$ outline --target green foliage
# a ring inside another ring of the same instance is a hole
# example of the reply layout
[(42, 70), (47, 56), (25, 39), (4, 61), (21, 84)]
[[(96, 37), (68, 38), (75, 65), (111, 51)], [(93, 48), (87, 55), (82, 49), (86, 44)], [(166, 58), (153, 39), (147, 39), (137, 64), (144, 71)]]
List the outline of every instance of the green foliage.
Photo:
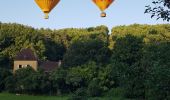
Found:
[(21, 93), (34, 94), (32, 93), (39, 94), (45, 94), (52, 93), (52, 90), (51, 83), (48, 76), (43, 72), (39, 71), (36, 71), (30, 67), (26, 67), (28, 68), (23, 68), (16, 71), (14, 75), (15, 81), (15, 92)]
[(94, 61), (100, 63), (105, 63), (109, 60), (111, 52), (110, 54), (110, 52), (108, 48), (107, 49), (107, 45), (105, 45), (103, 41), (96, 39), (98, 40), (93, 39), (89, 39), (87, 40), (75, 41), (70, 47), (67, 51), (65, 55), (63, 60), (64, 64), (64, 67), (69, 67), (78, 66), (86, 63), (90, 61)]
[(6, 100), (68, 100), (68, 96), (48, 96), (42, 95), (44, 96), (40, 95), (30, 95), (20, 94), (20, 95), (5, 93), (0, 93), (0, 95), (1, 99)]
[(47, 60), (56, 61), (61, 60), (63, 59), (63, 55), (67, 52), (66, 51), (74, 41), (90, 39), (98, 39), (104, 42), (104, 44), (108, 44), (108, 28), (105, 26), (101, 26), (84, 29), (79, 29), (71, 28), (59, 30), (43, 29), (35, 29), (31, 27), (13, 23), (14, 24), (5, 23), (1, 23), (0, 26), (0, 55), (8, 56), (9, 62), (6, 62), (11, 64), (7, 65), (8, 66), (12, 65), (12, 62), (16, 54), (21, 50), (25, 48), (31, 48), (36, 54), (40, 60)]
[(81, 97), (85, 96), (83, 97), (87, 96), (87, 92), (86, 88), (80, 88), (76, 90), (75, 95), (79, 96), (83, 96)]
[(9, 76), (5, 79), (5, 91), (12, 93), (13, 93), (17, 92), (15, 90), (15, 85), (16, 81), (14, 77), (14, 76), (11, 75)]
[(30, 27), (25, 26), (17, 24), (1, 24), (1, 26), (0, 33), (2, 37), (0, 37), (1, 42), (2, 46), (5, 42), (6, 43), (8, 44), (2, 47), (4, 48), (1, 50), (2, 54), (7, 56), (11, 59), (15, 56), (17, 52), (24, 48), (29, 48), (27, 47), (31, 48), (36, 51), (38, 56), (42, 57), (43, 60), (43, 58), (42, 53), (44, 52), (43, 49), (44, 51), (43, 47), (42, 42), (43, 44), (42, 36), (38, 31)]
[(66, 83), (66, 81), (67, 71), (63, 69), (58, 69), (54, 71), (53, 71), (50, 76), (52, 82), (53, 88), (53, 90), (55, 93), (56, 91), (58, 95), (60, 95), (69, 91), (68, 87)]
[(33, 76), (35, 73), (35, 71), (30, 67), (26, 67), (28, 68), (24, 68), (20, 69), (15, 72), (16, 86), (16, 91), (20, 92), (21, 93), (27, 93), (27, 92), (32, 90), (37, 86), (34, 86), (36, 82), (34, 82), (33, 77)]
[(99, 71), (98, 69), (98, 74), (97, 78), (99, 81), (99, 86), (101, 87), (102, 91), (106, 92), (110, 90), (112, 88), (120, 86), (119, 85), (118, 76), (116, 71), (115, 68), (114, 69), (112, 65), (107, 65), (109, 66), (104, 66), (100, 67)]
[(73, 67), (68, 70), (68, 75), (67, 73), (66, 81), (69, 86), (69, 90), (70, 88), (72, 92), (75, 91), (79, 88), (86, 88), (88, 87), (92, 80), (97, 80), (98, 83), (97, 84), (101, 91), (101, 93), (108, 91), (110, 88), (117, 87), (118, 85), (118, 81), (117, 83), (118, 79), (117, 76), (116, 76), (114, 68), (113, 68), (110, 66), (105, 67), (105, 66), (98, 65), (94, 62), (90, 62), (81, 66)]
[(134, 98), (135, 97), (139, 98), (143, 98), (144, 94), (144, 86), (143, 82), (145, 79), (144, 80), (145, 70), (142, 68), (144, 67), (139, 65), (140, 61), (143, 55), (143, 42), (142, 38), (139, 37), (139, 38), (136, 37), (131, 35), (127, 35), (124, 37), (118, 38), (116, 41), (113, 51), (112, 60), (113, 66), (117, 67), (115, 71), (119, 72), (118, 73), (118, 77), (120, 82), (119, 84), (125, 89), (125, 96), (127, 97)]
[(170, 21), (170, 1), (168, 0), (153, 0), (152, 3), (152, 5), (155, 5), (153, 6), (150, 5), (146, 6), (145, 14), (146, 13), (147, 13), (151, 14), (151, 18), (156, 17), (158, 21), (158, 19), (163, 19), (165, 21)]
[(64, 45), (58, 43), (53, 40), (49, 39), (47, 39), (45, 45), (46, 47), (44, 48), (48, 48), (45, 52), (45, 56), (46, 56), (48, 60), (52, 61), (56, 61), (64, 59), (63, 58), (63, 56), (66, 50), (65, 49)]
[(74, 96), (72, 96), (67, 100), (88, 100), (87, 97), (85, 97), (73, 95)]
[(84, 76), (82, 71), (79, 67), (79, 69), (77, 68), (73, 68), (71, 69), (70, 69), (68, 74), (66, 78), (66, 82), (69, 86), (70, 84), (70, 87), (71, 91), (75, 91), (76, 89), (82, 87), (80, 86), (84, 86), (85, 82), (85, 76)]
[(7, 77), (12, 76), (12, 74), (9, 70), (2, 68), (0, 68), (0, 92), (4, 90), (5, 88), (6, 83), (5, 85), (6, 82), (6, 78), (9, 78)]
[(106, 96), (109, 97), (124, 97), (124, 89), (119, 87), (115, 88), (110, 89), (107, 93), (106, 91)]
[(1, 46), (0, 51), (1, 51), (8, 47), (9, 46), (14, 43), (14, 39), (11, 37), (5, 34), (4, 35), (2, 34), (0, 38), (0, 48)]
[(10, 68), (9, 62), (10, 64), (10, 62), (8, 57), (3, 55), (0, 53), (0, 68), (6, 68), (6, 69)]
[(170, 44), (169, 42), (165, 42), (165, 43), (156, 44), (148, 45), (146, 49), (147, 50), (145, 54), (147, 56), (144, 59), (144, 63), (147, 69), (147, 73), (148, 77), (146, 81), (146, 88), (147, 86), (146, 96), (148, 100), (158, 100), (162, 99), (164, 100), (168, 100), (170, 96), (170, 85), (169, 87), (170, 81), (170, 61), (169, 63), (170, 57), (169, 58), (170, 50)]
[(88, 100), (87, 94), (87, 90), (84, 88), (81, 88), (77, 89), (77, 91), (67, 100)]
[(102, 96), (103, 91), (102, 90), (100, 86), (99, 85), (99, 81), (94, 79), (95, 80), (92, 80), (89, 84), (87, 91), (87, 93), (89, 96), (96, 97)]
[[(122, 96), (130, 98), (149, 100), (169, 100), (170, 94), (169, 79), (170, 67), (170, 42), (170, 24), (156, 25), (143, 25), (135, 24), (127, 26), (118, 26), (113, 28), (111, 35), (108, 35), (108, 28), (105, 26), (92, 27), (84, 29), (79, 29), (73, 28), (57, 30), (45, 29), (36, 29), (27, 26), (16, 24), (8, 24), (0, 23), (0, 67), (5, 69), (0, 69), (0, 90), (16, 93), (35, 94), (57, 95), (68, 94), (68, 93), (73, 94), (70, 99), (76, 100), (87, 99), (86, 96), (91, 97), (89, 99), (93, 99), (92, 97), (105, 95), (109, 98), (102, 98), (108, 100), (113, 100), (112, 95), (117, 96), (118, 100), (124, 99)], [(63, 62), (61, 67), (48, 74), (40, 70), (36, 71), (29, 67), (17, 70), (13, 76), (11, 74), (8, 69), (13, 64), (13, 60), (17, 52), (25, 48), (31, 48), (40, 60), (48, 60), (55, 61), (62, 60)], [(94, 98), (97, 100), (101, 98)]]
[(169, 24), (147, 25), (134, 24), (127, 26), (123, 25), (125, 26), (120, 26), (114, 27), (112, 28), (112, 32), (109, 38), (110, 38), (110, 44), (109, 48), (113, 49), (115, 42), (116, 39), (122, 37), (127, 36), (125, 35), (130, 34), (137, 37), (143, 37), (143, 41), (146, 43), (150, 43), (164, 41), (169, 41), (170, 39), (170, 26)]
[(95, 62), (90, 62), (81, 66), (75, 67), (70, 68), (68, 71), (68, 73), (66, 78), (66, 82), (69, 86), (69, 88), (72, 92), (77, 90), (78, 88), (87, 87), (90, 81), (94, 79), (93, 78), (97, 77), (98, 75), (98, 68)]
[(119, 38), (117, 39), (115, 45), (114, 44), (113, 57), (112, 59), (114, 60), (115, 58), (118, 62), (122, 62), (130, 66), (132, 65), (139, 60), (140, 60), (140, 59), (142, 56), (142, 54), (143, 40), (142, 38), (136, 38), (135, 36), (129, 35), (124, 36), (126, 37)]

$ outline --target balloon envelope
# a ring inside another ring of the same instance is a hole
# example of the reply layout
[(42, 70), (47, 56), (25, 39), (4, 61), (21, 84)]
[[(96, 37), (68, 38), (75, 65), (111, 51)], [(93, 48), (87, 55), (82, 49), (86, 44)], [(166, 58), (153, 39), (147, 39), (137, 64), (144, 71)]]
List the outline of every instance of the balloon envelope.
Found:
[(37, 4), (41, 9), (44, 13), (45, 15), (45, 19), (48, 19), (48, 15), (53, 8), (58, 4), (60, 0), (35, 0), (35, 1)]
[(92, 0), (98, 7), (102, 12), (101, 15), (101, 17), (106, 17), (106, 13), (103, 11), (105, 10), (111, 5), (114, 0)]
[(112, 3), (114, 0), (93, 0), (94, 3), (98, 6), (101, 11), (103, 11), (109, 7)]

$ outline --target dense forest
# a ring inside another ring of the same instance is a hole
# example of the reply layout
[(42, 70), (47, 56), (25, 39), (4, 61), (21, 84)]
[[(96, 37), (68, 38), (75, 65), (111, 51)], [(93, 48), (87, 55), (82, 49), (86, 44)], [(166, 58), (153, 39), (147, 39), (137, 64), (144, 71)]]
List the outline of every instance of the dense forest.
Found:
[[(139, 100), (170, 100), (170, 24), (150, 25), (145, 25), (135, 24), (127, 26), (121, 26), (113, 27), (110, 35), (107, 26), (101, 26), (85, 28), (69, 28), (57, 30), (45, 29), (35, 29), (35, 28), (23, 25), (11, 23), (0, 23), (0, 92), (5, 91), (13, 93), (20, 93), (34, 95), (38, 94), (47, 95), (65, 95), (72, 94), (70, 100), (86, 100), (90, 97), (103, 96), (107, 96), (111, 98), (113, 96), (119, 96), (123, 98), (131, 98)], [(33, 50), (40, 60), (49, 61), (47, 60), (54, 61), (62, 60), (62, 66), (59, 68), (48, 74), (44, 73), (41, 69), (35, 71), (30, 67), (17, 70), (15, 74), (12, 74), (13, 60), (17, 53), (25, 48), (30, 48)]]

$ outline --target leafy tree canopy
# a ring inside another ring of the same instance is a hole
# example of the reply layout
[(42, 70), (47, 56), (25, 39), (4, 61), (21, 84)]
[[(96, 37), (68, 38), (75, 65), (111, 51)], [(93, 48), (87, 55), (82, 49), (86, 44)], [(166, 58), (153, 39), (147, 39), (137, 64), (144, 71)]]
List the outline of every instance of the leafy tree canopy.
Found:
[(170, 0), (152, 0), (152, 5), (147, 5), (146, 8), (145, 13), (147, 13), (151, 14), (151, 18), (156, 17), (158, 21), (158, 19), (163, 19), (164, 21), (168, 21), (169, 23), (170, 19)]

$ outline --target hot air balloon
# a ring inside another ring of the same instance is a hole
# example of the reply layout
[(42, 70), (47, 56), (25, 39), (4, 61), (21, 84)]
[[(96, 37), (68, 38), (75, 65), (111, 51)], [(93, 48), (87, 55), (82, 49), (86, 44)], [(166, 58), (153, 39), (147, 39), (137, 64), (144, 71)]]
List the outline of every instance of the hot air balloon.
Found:
[(39, 7), (40, 7), (43, 12), (44, 12), (45, 16), (44, 18), (47, 19), (50, 17), (48, 15), (52, 9), (58, 4), (60, 0), (35, 0), (35, 1)]
[(106, 13), (104, 11), (111, 5), (114, 0), (92, 0), (98, 7), (102, 12), (101, 15), (101, 17), (106, 17)]

